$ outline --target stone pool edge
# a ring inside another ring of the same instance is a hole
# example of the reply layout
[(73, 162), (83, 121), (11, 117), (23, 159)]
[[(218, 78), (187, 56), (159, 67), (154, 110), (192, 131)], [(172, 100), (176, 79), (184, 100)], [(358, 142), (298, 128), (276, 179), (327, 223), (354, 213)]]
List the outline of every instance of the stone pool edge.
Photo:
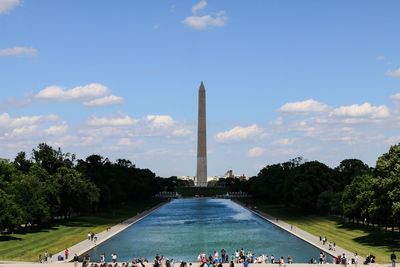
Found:
[(64, 256), (64, 250), (61, 251), (53, 255), (51, 261), (54, 263), (65, 263), (70, 262), (73, 258), (74, 254), (80, 256), (104, 242), (108, 240), (117, 234), (121, 232), (140, 221), (154, 212), (170, 202), (171, 201), (167, 201), (159, 204), (155, 206), (150, 209), (138, 214), (137, 215), (111, 227), (109, 231), (105, 230), (95, 235), (98, 237), (96, 244), (92, 241), (86, 239), (68, 248), (69, 252), (69, 256), (68, 260), (64, 259), (62, 262), (57, 260), (58, 255)]
[[(264, 212), (247, 207), (241, 202), (236, 200), (232, 200), (233, 202), (260, 217), (265, 220), (282, 229), (294, 236), (295, 236), (317, 248), (329, 255), (333, 257), (337, 257), (339, 255), (345, 254), (347, 258), (353, 258), (354, 253), (342, 248), (337, 246), (335, 251), (330, 250), (322, 245), (322, 243), (319, 243), (319, 237), (317, 237), (308, 232), (294, 226), (293, 231), (290, 224), (284, 221), (280, 220)], [(359, 255), (359, 263), (362, 263), (364, 261), (364, 257)]]

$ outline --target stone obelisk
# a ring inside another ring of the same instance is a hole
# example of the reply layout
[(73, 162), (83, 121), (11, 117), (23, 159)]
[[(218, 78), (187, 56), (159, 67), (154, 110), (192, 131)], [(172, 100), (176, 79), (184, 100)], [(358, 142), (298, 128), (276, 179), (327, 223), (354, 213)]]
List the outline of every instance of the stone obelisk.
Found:
[(197, 151), (197, 167), (196, 182), (196, 186), (205, 187), (207, 186), (207, 154), (206, 131), (206, 110), (205, 87), (202, 81), (199, 89), (198, 110), (198, 118)]

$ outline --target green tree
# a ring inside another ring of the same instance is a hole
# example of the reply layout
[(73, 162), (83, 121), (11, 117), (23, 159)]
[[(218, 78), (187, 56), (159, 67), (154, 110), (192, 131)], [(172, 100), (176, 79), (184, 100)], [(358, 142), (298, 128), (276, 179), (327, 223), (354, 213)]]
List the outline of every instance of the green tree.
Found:
[(24, 219), (24, 215), (21, 208), (14, 200), (13, 196), (11, 195), (6, 194), (3, 190), (0, 189), (0, 230), (4, 230), (6, 229), (11, 230), (17, 226), (18, 226), (24, 222), (23, 217)]

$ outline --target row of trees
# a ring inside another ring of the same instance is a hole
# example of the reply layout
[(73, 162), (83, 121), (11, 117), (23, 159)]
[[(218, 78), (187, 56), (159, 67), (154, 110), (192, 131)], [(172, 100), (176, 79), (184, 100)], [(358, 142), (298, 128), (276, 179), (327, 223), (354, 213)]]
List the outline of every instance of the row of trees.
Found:
[(357, 159), (345, 159), (335, 169), (317, 161), (305, 162), (301, 157), (279, 164), (269, 165), (262, 169), (257, 176), (253, 177), (243, 185), (243, 189), (255, 197), (271, 203), (281, 204), (310, 213), (331, 214), (341, 215), (348, 219), (376, 224), (387, 227), (400, 226), (400, 145), (395, 145), (386, 153), (379, 157), (374, 169)]
[(55, 149), (44, 143), (33, 149), (30, 159), (24, 152), (20, 152), (12, 162), (0, 161), (0, 231), (20, 229), (26, 229), (33, 225), (41, 225), (51, 223), (55, 220), (70, 218), (74, 214), (85, 212), (96, 212), (100, 210), (130, 203), (143, 201), (151, 197), (157, 192), (173, 183), (173, 179), (164, 179), (157, 177), (150, 170), (137, 168), (128, 160), (120, 159), (115, 162), (110, 162), (107, 158), (97, 155), (92, 155), (83, 160), (76, 160), (75, 155), (68, 153), (64, 153), (59, 149)]

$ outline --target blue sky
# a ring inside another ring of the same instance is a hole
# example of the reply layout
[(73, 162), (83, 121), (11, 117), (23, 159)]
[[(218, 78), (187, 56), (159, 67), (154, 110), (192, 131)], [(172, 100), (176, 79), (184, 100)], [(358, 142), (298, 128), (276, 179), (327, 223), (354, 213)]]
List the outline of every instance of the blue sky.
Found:
[(204, 81), (207, 94), (208, 159), (209, 175), (223, 175), (229, 168), (238, 174), (255, 175), (263, 166), (301, 156), (309, 160), (319, 160), (333, 167), (346, 158), (358, 158), (373, 166), (378, 156), (400, 141), (399, 125), (400, 81), (400, 1), (235, 1), (229, 0), (171, 1), (100, 1), (0, 0), (0, 157), (12, 158), (21, 150), (29, 152), (40, 142), (62, 147), (63, 151), (75, 152), (80, 159), (95, 153), (114, 159), (127, 157), (138, 166), (150, 168), (160, 176), (195, 175), (197, 95), (200, 80)]

